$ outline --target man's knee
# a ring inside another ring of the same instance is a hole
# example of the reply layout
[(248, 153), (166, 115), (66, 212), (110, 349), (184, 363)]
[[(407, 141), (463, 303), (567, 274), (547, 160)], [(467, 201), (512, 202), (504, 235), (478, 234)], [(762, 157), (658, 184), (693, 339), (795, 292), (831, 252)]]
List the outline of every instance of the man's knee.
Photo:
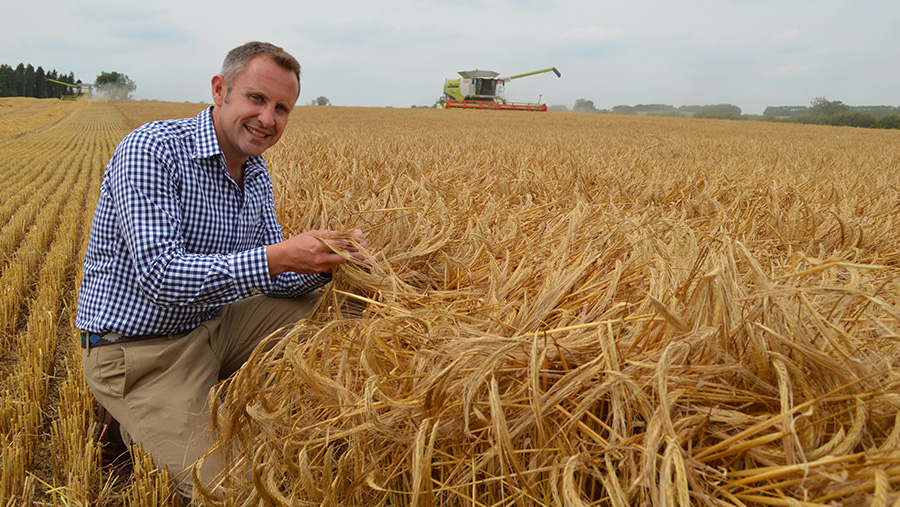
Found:
[(311, 293), (298, 298), (276, 298), (265, 296), (256, 296), (227, 305), (213, 320), (205, 324), (210, 328), (211, 346), (221, 361), (220, 380), (229, 377), (242, 366), (261, 342), (280, 329), (300, 321), (311, 314), (318, 300), (319, 293)]

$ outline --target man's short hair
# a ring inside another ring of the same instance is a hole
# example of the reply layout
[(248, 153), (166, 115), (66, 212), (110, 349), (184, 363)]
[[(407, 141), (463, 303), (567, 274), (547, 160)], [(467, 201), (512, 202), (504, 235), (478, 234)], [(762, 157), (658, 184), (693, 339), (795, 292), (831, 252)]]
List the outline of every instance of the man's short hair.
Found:
[(246, 67), (249, 62), (258, 56), (263, 55), (270, 57), (275, 63), (286, 70), (293, 72), (297, 79), (299, 93), (300, 79), (300, 63), (282, 48), (273, 44), (265, 42), (252, 41), (232, 49), (226, 56), (220, 73), (224, 77), (227, 84), (228, 92), (230, 92), (234, 80)]

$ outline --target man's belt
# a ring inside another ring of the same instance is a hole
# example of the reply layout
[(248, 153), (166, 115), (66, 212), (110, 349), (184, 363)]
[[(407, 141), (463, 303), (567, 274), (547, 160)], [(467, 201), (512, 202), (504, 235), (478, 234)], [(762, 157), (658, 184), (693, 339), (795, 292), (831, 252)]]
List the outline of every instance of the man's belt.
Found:
[(146, 340), (165, 337), (170, 335), (149, 335), (127, 336), (111, 332), (100, 335), (100, 334), (86, 332), (82, 331), (80, 335), (82, 348), (88, 348), (100, 346)]

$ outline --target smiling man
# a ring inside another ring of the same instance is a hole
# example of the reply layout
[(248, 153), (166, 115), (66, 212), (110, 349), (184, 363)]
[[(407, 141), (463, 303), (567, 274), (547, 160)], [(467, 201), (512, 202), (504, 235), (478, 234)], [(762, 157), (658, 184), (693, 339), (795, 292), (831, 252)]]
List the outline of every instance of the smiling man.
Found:
[[(316, 303), (317, 289), (330, 281), (333, 268), (347, 261), (331, 247), (345, 251), (351, 257), (363, 261), (365, 242), (361, 231), (350, 231), (351, 240), (335, 238), (335, 231), (315, 230), (285, 239), (275, 215), (272, 184), (261, 154), (280, 139), (300, 92), (299, 63), (279, 46), (253, 41), (228, 52), (220, 74), (212, 77), (213, 106), (193, 118), (153, 122), (136, 129), (120, 143), (106, 168), (85, 257), (76, 324), (81, 331), (83, 368), (90, 388), (107, 415), (107, 422), (117, 422), (124, 442), (138, 444), (151, 453), (156, 465), (169, 468), (181, 496), (192, 497), (191, 467), (210, 447), (208, 394), (215, 384), (233, 374), (262, 340), (275, 331), (308, 315)], [(221, 466), (212, 456), (203, 467), (204, 481), (210, 483)]]

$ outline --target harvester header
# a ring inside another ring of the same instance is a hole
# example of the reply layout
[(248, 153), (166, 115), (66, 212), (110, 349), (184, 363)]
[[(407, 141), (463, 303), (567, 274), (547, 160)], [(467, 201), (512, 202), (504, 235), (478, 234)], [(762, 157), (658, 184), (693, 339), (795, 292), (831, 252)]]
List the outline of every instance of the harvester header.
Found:
[(505, 84), (511, 80), (553, 71), (558, 77), (562, 77), (560, 71), (554, 67), (499, 78), (499, 73), (488, 70), (459, 71), (460, 79), (446, 79), (444, 87), (444, 95), (441, 100), (441, 107), (446, 108), (518, 110), (529, 111), (547, 111), (547, 104), (533, 103), (517, 103), (507, 102), (500, 94)]

